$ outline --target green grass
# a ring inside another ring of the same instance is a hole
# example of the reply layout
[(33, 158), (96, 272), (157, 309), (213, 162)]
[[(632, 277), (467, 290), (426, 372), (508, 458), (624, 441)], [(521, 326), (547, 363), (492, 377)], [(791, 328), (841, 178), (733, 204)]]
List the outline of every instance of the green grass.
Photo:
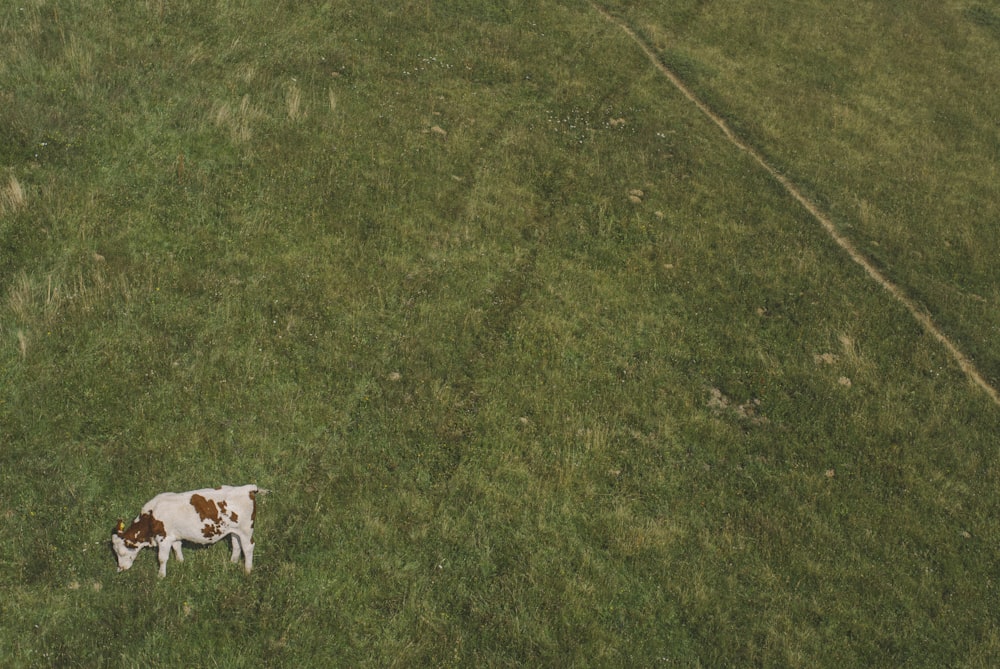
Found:
[(690, 83), (777, 165), (820, 202), (864, 251), (926, 307), (995, 384), (1000, 383), (999, 314), (995, 259), (1000, 253), (996, 232), (998, 194), (997, 165), (1000, 148), (991, 111), (1000, 103), (996, 87), (982, 84), (995, 75), (1000, 49), (998, 12), (973, 2), (955, 1), (911, 3), (904, 9), (882, 3), (803, 3), (791, 10), (781, 3), (743, 3), (737, 4), (613, 2), (606, 3), (637, 27), (663, 55), (664, 60), (689, 76)]
[[(586, 3), (417, 2), (354, 8), (352, 3), (77, 3), (19, 2), (0, 13), (0, 253), (0, 664), (7, 666), (992, 666), (1000, 653), (997, 617), (997, 409), (890, 295), (870, 281), (785, 192), (672, 88), (630, 40)], [(825, 208), (996, 379), (997, 290), (989, 128), (993, 91), (965, 84), (997, 73), (992, 13), (982, 5), (917, 3), (888, 18), (863, 2), (854, 14), (809, 1), (791, 9), (736, 7), (728, 18), (706, 4), (612, 3), (736, 128)], [(246, 579), (223, 547), (189, 550), (161, 582), (149, 550), (125, 574), (116, 574), (108, 539), (113, 525), (160, 491), (253, 481), (272, 490), (259, 508), (255, 572)], [(817, 113), (840, 104), (843, 124)], [(942, 86), (972, 97), (943, 99)]]

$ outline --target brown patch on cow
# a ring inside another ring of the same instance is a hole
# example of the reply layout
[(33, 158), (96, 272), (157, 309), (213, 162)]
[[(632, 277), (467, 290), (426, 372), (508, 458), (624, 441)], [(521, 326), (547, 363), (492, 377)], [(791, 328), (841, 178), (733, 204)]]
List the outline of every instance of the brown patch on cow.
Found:
[(219, 510), (215, 502), (204, 497), (198, 494), (192, 494), (190, 502), (198, 514), (201, 520), (211, 521), (217, 524), (220, 521)]
[(225, 514), (227, 510), (227, 502), (223, 500), (217, 502), (218, 507), (221, 513)]
[(231, 512), (230, 515), (230, 519), (233, 523), (237, 523), (238, 521), (238, 514), (235, 512)]
[(125, 530), (117, 532), (122, 538), (127, 546), (134, 548), (143, 543), (151, 543), (155, 537), (162, 537), (166, 536), (165, 528), (162, 522), (154, 517), (151, 511), (142, 515)]
[(166, 533), (163, 522), (153, 517), (152, 512), (150, 512), (149, 515), (151, 534), (150, 536), (165, 537)]
[(215, 536), (221, 533), (220, 526), (216, 524), (206, 523), (203, 528), (202, 533), (205, 538), (210, 539)]

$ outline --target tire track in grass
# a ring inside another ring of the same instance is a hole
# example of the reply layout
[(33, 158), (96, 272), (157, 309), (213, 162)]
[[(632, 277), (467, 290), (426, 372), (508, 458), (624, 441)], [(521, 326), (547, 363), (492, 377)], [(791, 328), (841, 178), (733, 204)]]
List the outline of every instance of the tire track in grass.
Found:
[(1000, 407), (1000, 393), (983, 377), (974, 364), (934, 322), (930, 315), (884, 274), (841, 233), (828, 216), (821, 211), (817, 205), (807, 198), (794, 183), (769, 163), (761, 153), (735, 133), (725, 120), (692, 91), (670, 68), (665, 65), (653, 49), (627, 23), (596, 3), (591, 3), (592, 7), (606, 20), (620, 29), (640, 48), (651, 62), (671, 83), (674, 87), (720, 129), (732, 144), (747, 154), (788, 192), (822, 227), (838, 246), (878, 284), (907, 309), (924, 330), (940, 343), (952, 357), (970, 381), (981, 388)]

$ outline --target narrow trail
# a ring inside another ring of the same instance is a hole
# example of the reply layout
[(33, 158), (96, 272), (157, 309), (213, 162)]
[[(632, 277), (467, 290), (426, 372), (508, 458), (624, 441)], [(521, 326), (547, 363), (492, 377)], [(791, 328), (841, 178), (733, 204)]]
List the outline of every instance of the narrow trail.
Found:
[(695, 94), (677, 75), (662, 62), (654, 50), (623, 20), (613, 15), (596, 3), (591, 3), (592, 7), (606, 20), (619, 28), (640, 48), (651, 62), (671, 83), (682, 94), (719, 128), (732, 144), (749, 155), (756, 163), (776, 180), (822, 227), (838, 246), (876, 282), (907, 309), (924, 330), (938, 341), (952, 357), (970, 381), (981, 388), (1000, 407), (1000, 393), (983, 377), (974, 364), (936, 325), (930, 315), (906, 295), (904, 291), (884, 274), (841, 233), (827, 215), (822, 212), (817, 205), (807, 198), (796, 185), (768, 162), (762, 154), (736, 134), (724, 119)]

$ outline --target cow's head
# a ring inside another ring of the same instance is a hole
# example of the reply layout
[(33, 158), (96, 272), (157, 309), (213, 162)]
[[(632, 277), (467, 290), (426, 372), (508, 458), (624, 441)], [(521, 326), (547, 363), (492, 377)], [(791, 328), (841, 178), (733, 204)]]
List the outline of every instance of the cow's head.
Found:
[(117, 560), (119, 572), (129, 569), (132, 565), (137, 555), (142, 548), (153, 545), (155, 537), (162, 534), (163, 525), (153, 517), (152, 512), (147, 512), (136, 519), (127, 529), (123, 520), (119, 520), (114, 530), (111, 538), (112, 544)]

